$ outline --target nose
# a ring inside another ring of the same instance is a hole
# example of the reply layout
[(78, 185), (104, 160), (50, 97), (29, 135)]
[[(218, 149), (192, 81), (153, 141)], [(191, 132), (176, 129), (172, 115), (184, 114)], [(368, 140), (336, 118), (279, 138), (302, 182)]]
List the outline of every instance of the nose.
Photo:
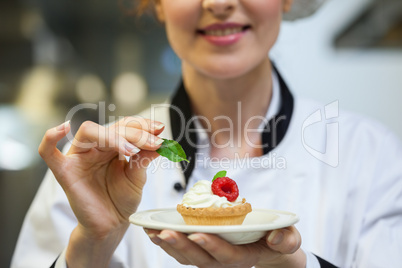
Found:
[(226, 16), (232, 13), (236, 6), (237, 0), (204, 0), (202, 4), (204, 9), (205, 9), (212, 13), (216, 16)]

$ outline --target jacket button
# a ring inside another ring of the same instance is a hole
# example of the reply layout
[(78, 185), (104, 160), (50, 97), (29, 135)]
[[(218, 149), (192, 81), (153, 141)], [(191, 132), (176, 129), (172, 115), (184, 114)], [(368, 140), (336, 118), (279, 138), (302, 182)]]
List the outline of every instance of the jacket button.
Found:
[(184, 189), (181, 183), (178, 182), (174, 184), (174, 188), (177, 192), (181, 192), (183, 189), (184, 191)]

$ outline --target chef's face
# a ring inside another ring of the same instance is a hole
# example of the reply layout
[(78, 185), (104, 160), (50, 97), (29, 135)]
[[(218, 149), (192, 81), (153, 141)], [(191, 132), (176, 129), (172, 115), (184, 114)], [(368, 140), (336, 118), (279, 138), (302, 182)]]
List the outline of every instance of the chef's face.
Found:
[(279, 31), (282, 13), (290, 8), (291, 0), (162, 0), (158, 0), (156, 7), (157, 16), (165, 25), (168, 38), (172, 47), (183, 63), (183, 67), (190, 68), (205, 75), (217, 78), (229, 78), (239, 76), (252, 70), (267, 59), (268, 52), (276, 41)]

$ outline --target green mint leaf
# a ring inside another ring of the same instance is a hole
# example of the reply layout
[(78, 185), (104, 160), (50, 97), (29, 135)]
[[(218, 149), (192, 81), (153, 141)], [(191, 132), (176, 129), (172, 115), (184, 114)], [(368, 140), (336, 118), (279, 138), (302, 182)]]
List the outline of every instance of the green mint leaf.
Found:
[(160, 154), (162, 156), (167, 158), (171, 161), (176, 162), (186, 161), (189, 162), (189, 160), (187, 160), (187, 157), (183, 149), (179, 143), (173, 140), (163, 139), (164, 140), (160, 147), (156, 152)]
[(222, 177), (226, 177), (227, 171), (223, 170), (224, 171), (219, 171), (214, 177), (212, 181), (212, 182), (216, 179)]

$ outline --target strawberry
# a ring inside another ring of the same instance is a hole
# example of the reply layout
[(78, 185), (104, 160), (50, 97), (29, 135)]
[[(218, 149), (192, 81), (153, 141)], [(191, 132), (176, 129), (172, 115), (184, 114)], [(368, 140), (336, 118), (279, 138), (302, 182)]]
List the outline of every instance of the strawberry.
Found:
[(223, 197), (226, 197), (229, 202), (232, 202), (236, 200), (239, 195), (239, 191), (237, 185), (235, 181), (227, 177), (220, 177), (215, 179), (212, 183), (211, 188), (213, 194)]

